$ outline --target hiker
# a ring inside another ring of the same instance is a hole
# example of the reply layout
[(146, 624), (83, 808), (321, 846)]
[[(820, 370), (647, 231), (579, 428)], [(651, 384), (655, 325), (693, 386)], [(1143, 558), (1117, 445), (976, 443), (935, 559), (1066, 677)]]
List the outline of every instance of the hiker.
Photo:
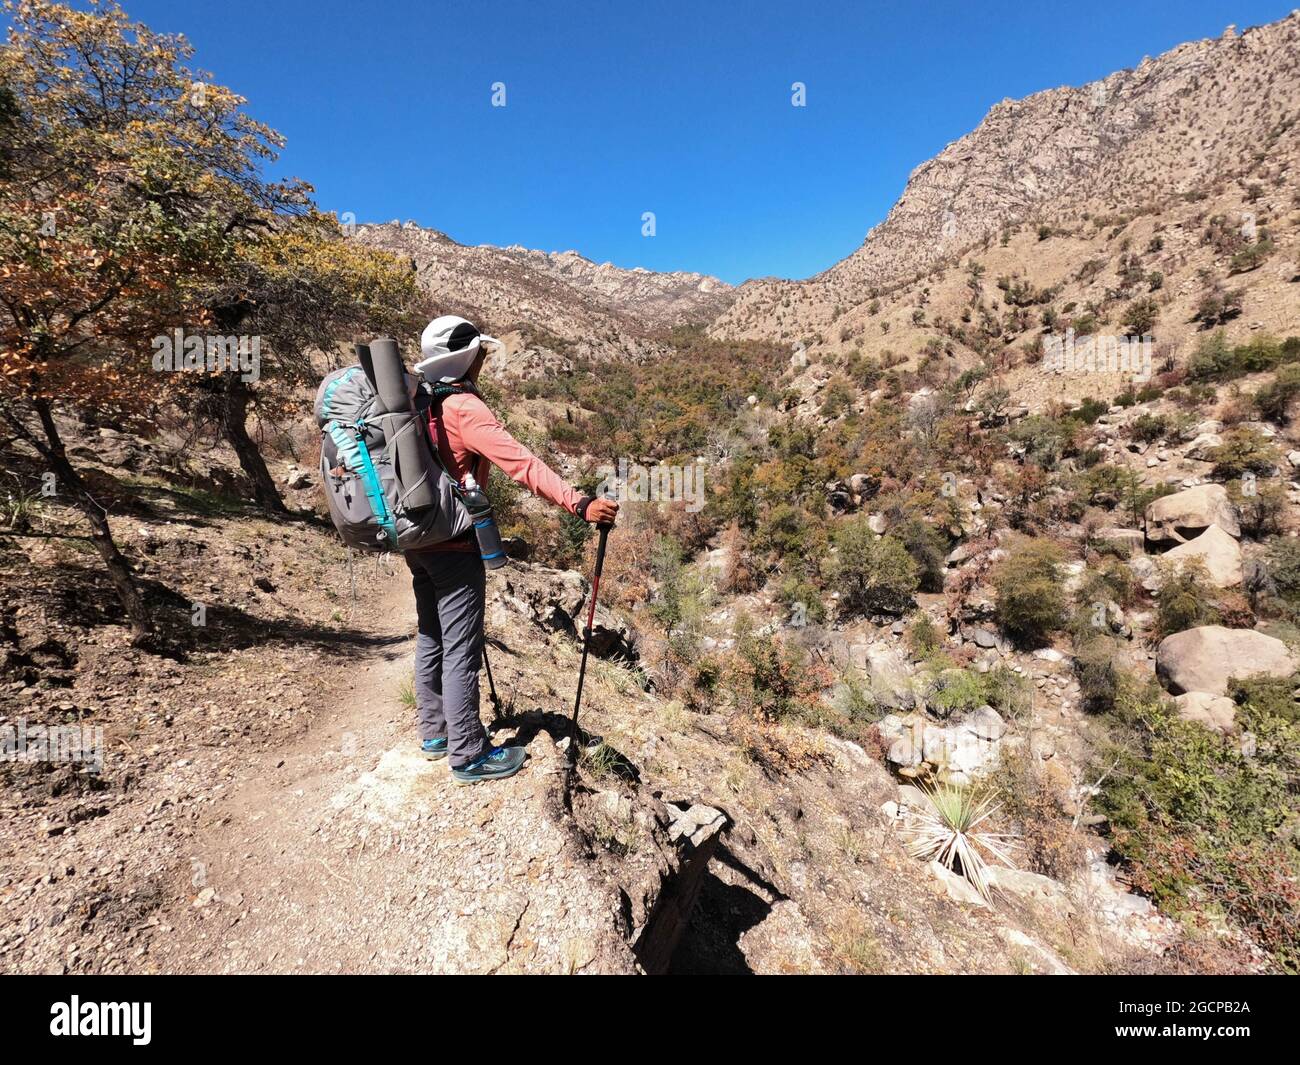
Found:
[[(512, 776), (526, 759), (523, 747), (491, 747), (479, 714), (479, 671), (484, 641), (485, 569), (472, 528), (456, 539), (404, 554), (412, 575), (418, 618), (415, 672), (415, 690), (421, 748), (427, 759), (449, 758), (454, 781), (465, 784)], [(528, 490), (591, 523), (613, 523), (619, 507), (616, 501), (581, 495), (504, 429), (475, 388), (486, 354), (485, 343), (499, 343), (462, 318), (448, 314), (431, 321), (421, 336), (422, 359), (414, 367), (436, 391), (428, 413), (430, 436), (449, 475), (462, 484), (468, 472), (484, 487), (493, 464)]]

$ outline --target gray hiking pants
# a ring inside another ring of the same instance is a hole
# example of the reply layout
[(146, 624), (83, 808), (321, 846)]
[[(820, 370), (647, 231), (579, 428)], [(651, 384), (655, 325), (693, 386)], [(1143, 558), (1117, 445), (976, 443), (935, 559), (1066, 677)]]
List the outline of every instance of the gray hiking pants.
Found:
[(420, 740), (447, 738), (449, 763), (460, 768), (482, 756), (490, 747), (479, 713), (479, 671), (483, 648), (483, 629), (485, 594), (485, 569), (477, 551), (412, 552), (403, 556), (412, 572), (418, 619), (414, 684)]

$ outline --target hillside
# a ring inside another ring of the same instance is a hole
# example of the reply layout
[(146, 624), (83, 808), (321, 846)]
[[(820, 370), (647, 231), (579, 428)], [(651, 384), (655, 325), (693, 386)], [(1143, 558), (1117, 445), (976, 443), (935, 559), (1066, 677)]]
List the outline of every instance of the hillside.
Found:
[(509, 355), (499, 366), (515, 375), (534, 375), (543, 370), (572, 366), (571, 359), (645, 359), (664, 353), (660, 336), (678, 326), (703, 324), (715, 318), (735, 298), (732, 287), (715, 278), (693, 273), (657, 273), (640, 268), (627, 270), (609, 263), (597, 264), (572, 251), (546, 253), (521, 247), (463, 246), (442, 233), (407, 223), (358, 226), (355, 240), (396, 253), (414, 263), (420, 285), (429, 293), (440, 313), (461, 313), (504, 341)]
[[(1279, 22), (1184, 45), (1087, 86), (1049, 90), (995, 106), (977, 128), (916, 168), (898, 202), (858, 251), (806, 282), (750, 282), (711, 328), (715, 336), (800, 341), (812, 348), (891, 351), (908, 358), (941, 330), (917, 328), (912, 318), (918, 309), (927, 320), (953, 316), (966, 295), (960, 262), (978, 258), (990, 280), (1005, 275), (1031, 279), (1039, 290), (1063, 285), (1051, 306), (1114, 305), (1107, 293), (1119, 286), (1111, 275), (1123, 251), (1140, 260), (1130, 271), (1166, 275), (1157, 301), (1172, 304), (1157, 335), (1177, 344), (1186, 333), (1187, 311), (1209, 282), (1197, 278), (1203, 268), (1225, 282), (1232, 245), (1202, 252), (1208, 220), (1224, 216), (1227, 229), (1239, 231), (1248, 212), (1258, 227), (1271, 226), (1280, 248), (1265, 269), (1233, 281), (1247, 289), (1242, 316), (1276, 329), (1296, 320), (1296, 291), (1276, 284), (1278, 273), (1293, 265), (1300, 87), (1293, 74), (1300, 57), (1300, 13)], [(995, 339), (1008, 345), (1035, 335), (1024, 323), (1003, 324)], [(1070, 283), (1093, 260), (1100, 266), (1084, 284)], [(1168, 234), (1162, 247), (1151, 248), (1152, 233)]]

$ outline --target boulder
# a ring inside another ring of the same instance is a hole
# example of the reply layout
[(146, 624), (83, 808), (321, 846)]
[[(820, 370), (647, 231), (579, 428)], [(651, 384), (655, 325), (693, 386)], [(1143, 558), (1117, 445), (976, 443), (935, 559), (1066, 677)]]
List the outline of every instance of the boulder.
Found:
[(1233, 537), (1240, 537), (1240, 527), (1235, 507), (1230, 501), (1224, 486), (1217, 484), (1202, 484), (1155, 500), (1148, 507), (1146, 513), (1146, 534), (1148, 541), (1158, 544), (1179, 544), (1194, 538), (1213, 524)]
[(1189, 691), (1175, 698), (1178, 716), (1183, 720), (1201, 724), (1210, 729), (1221, 734), (1231, 732), (1235, 723), (1236, 704), (1229, 698), (1198, 691)]
[(1183, 451), (1185, 457), (1198, 461), (1213, 461), (1213, 450), (1221, 446), (1224, 442), (1222, 437), (1216, 433), (1206, 433), (1196, 437)]
[(937, 860), (933, 860), (928, 863), (928, 867), (940, 889), (948, 898), (956, 902), (987, 909), (988, 904), (970, 882), (959, 874), (949, 869)]
[(1218, 588), (1228, 588), (1240, 585), (1243, 579), (1242, 552), (1236, 540), (1216, 524), (1208, 527), (1197, 537), (1168, 551), (1164, 556), (1176, 565), (1191, 561), (1200, 562), (1204, 567), (1212, 584)]
[[(525, 562), (513, 562), (499, 571), (501, 576), (489, 583), (487, 609), (490, 625), (504, 626), (508, 614), (518, 615), (548, 633), (562, 633), (573, 639), (580, 639), (590, 584), (575, 571), (563, 571)], [(591, 653), (598, 657), (633, 662), (637, 660), (636, 635), (631, 626), (614, 612), (598, 602), (591, 637)]]
[(1164, 639), (1157, 648), (1156, 671), (1163, 686), (1175, 696), (1186, 692), (1201, 692), (1219, 696), (1225, 695), (1230, 677), (1246, 677), (1261, 673), (1276, 677), (1287, 677), (1297, 669), (1297, 663), (1282, 641), (1251, 629), (1233, 629), (1212, 625), (1199, 627), (1174, 634)]
[(909, 710), (917, 704), (913, 687), (912, 670), (902, 650), (884, 643), (877, 643), (868, 646), (865, 651), (864, 667), (869, 676), (871, 696), (879, 706), (892, 710)]
[(293, 490), (300, 490), (311, 486), (313, 481), (310, 473), (296, 466), (292, 466), (285, 475), (283, 482), (286, 488)]
[(1143, 588), (1148, 592), (1155, 593), (1159, 591), (1163, 583), (1161, 575), (1154, 559), (1150, 556), (1143, 554), (1132, 557), (1127, 563), (1130, 569)]
[(866, 473), (853, 473), (849, 479), (849, 487), (853, 494), (860, 499), (869, 499), (876, 494), (880, 486), (879, 480)]
[(969, 716), (965, 723), (967, 729), (980, 739), (991, 742), (1000, 741), (1007, 731), (1006, 724), (999, 713), (992, 707), (988, 705), (982, 705)]
[(1107, 543), (1114, 544), (1128, 555), (1140, 554), (1144, 550), (1145, 540), (1143, 530), (1118, 527), (1109, 527), (1098, 530), (1095, 535), (1097, 540)]

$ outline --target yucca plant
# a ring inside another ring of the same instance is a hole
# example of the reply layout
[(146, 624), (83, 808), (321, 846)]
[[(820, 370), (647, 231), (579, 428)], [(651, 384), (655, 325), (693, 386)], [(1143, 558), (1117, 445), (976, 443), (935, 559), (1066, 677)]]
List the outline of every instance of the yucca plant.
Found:
[(988, 863), (985, 854), (1005, 866), (1016, 868), (1008, 851), (1015, 838), (1013, 834), (997, 833), (981, 828), (1001, 807), (995, 801), (995, 793), (943, 783), (933, 786), (921, 785), (930, 802), (928, 807), (915, 813), (907, 831), (911, 838), (907, 846), (910, 855), (925, 860), (938, 860), (949, 869), (965, 877), (986, 901), (991, 897), (987, 875)]

